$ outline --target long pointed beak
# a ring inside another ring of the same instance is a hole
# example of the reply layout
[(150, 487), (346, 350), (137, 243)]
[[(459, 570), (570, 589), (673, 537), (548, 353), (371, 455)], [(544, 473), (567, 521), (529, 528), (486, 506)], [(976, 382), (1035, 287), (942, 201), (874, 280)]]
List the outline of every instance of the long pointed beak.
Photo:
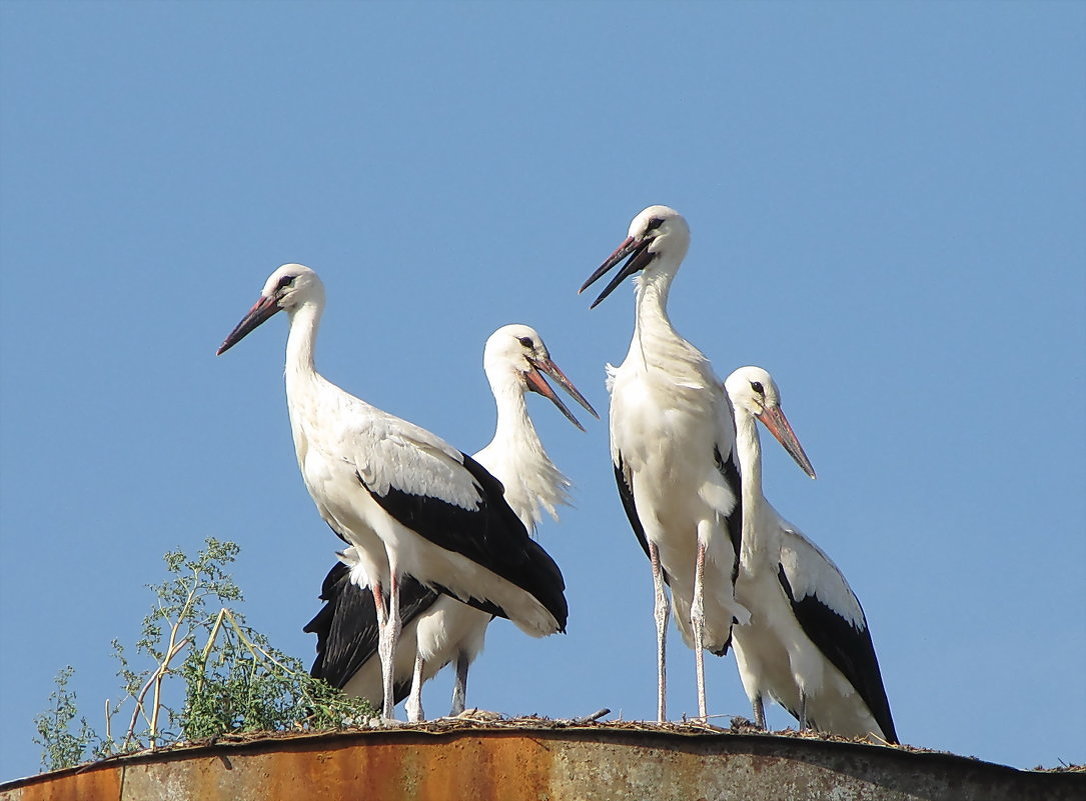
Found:
[(766, 408), (758, 418), (792, 457), (795, 461), (812, 479), (816, 478), (816, 474), (812, 465), (784, 413), (780, 407)]
[(273, 298), (261, 296), (259, 300), (255, 303), (246, 315), (230, 333), (216, 351), (216, 355), (221, 355), (281, 309)]
[(612, 254), (586, 281), (578, 291), (578, 295), (600, 278), (625, 257), (630, 257), (623, 267), (619, 270), (589, 308), (594, 308), (608, 296), (623, 280), (646, 267), (654, 255), (648, 251), (648, 245), (652, 242), (652, 238), (637, 240), (631, 236), (626, 238)]
[(589, 412), (598, 419), (599, 415), (583, 395), (572, 383), (551, 359), (539, 360), (531, 359), (533, 369), (524, 375), (529, 388), (551, 400), (566, 417), (581, 430), (586, 430), (579, 422), (553, 390), (543, 377), (542, 373), (549, 375), (572, 397)]

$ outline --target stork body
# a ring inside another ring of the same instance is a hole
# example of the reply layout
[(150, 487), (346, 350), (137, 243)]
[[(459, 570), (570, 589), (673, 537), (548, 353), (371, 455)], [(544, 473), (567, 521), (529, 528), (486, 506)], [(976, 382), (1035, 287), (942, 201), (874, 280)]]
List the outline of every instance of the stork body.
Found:
[(567, 612), (562, 575), (553, 560), (533, 541), (504, 499), (501, 484), (472, 459), (428, 431), (378, 409), (332, 384), (315, 371), (313, 353), (324, 300), (324, 288), (316, 273), (303, 265), (287, 264), (272, 272), (257, 302), (217, 350), (221, 354), (278, 311), (287, 310), (290, 320), (285, 371), (288, 408), (298, 463), (305, 484), (323, 520), (356, 550), (358, 568), (372, 586), (379, 629), (379, 654), (382, 666), (384, 716), (393, 716), (393, 658), (400, 631), (400, 583), (405, 576), (511, 620), (531, 636), (543, 636), (564, 630)]
[(689, 244), (689, 230), (682, 216), (666, 206), (651, 206), (635, 216), (627, 238), (582, 287), (582, 291), (624, 258), (630, 257), (593, 304), (598, 304), (627, 276), (636, 275), (635, 325), (629, 352), (619, 368), (609, 367), (611, 455), (620, 496), (632, 528), (650, 560), (654, 587), (654, 616), (657, 636), (658, 718), (666, 721), (666, 627), (670, 612), (666, 585), (670, 587), (677, 623), (685, 642), (695, 650), (699, 715), (707, 716), (702, 649), (723, 655), (730, 644), (733, 620), (746, 621), (748, 612), (733, 597), (741, 534), (740, 479), (734, 450), (735, 432), (729, 402), (705, 355), (675, 332), (667, 313), (668, 291)]
[[(528, 414), (525, 393), (532, 390), (549, 398), (578, 428), (582, 427), (543, 379), (541, 372), (551, 376), (594, 416), (595, 411), (552, 360), (538, 332), (526, 325), (507, 325), (491, 334), (484, 351), (484, 368), (498, 409), (494, 438), (474, 458), (504, 485), (506, 500), (528, 530), (533, 531), (546, 512), (557, 520), (556, 505), (568, 502), (569, 481), (549, 459)], [(394, 660), (396, 702), (407, 696), (409, 720), (423, 720), (421, 685), (449, 662), (455, 662), (456, 671), (451, 714), (456, 715), (464, 710), (468, 668), (483, 646), (486, 628), (493, 616), (449, 597), (430, 592), (415, 582), (402, 587), (402, 616), (405, 626)], [(352, 695), (373, 700), (380, 697), (381, 677), (376, 652), (377, 627), (364, 574), (356, 569), (357, 555), (349, 548), (327, 577), (321, 594), (327, 604), (304, 629), (318, 635), (318, 656), (312, 672)]]
[(759, 367), (741, 367), (725, 383), (734, 407), (739, 457), (742, 471), (744, 517), (741, 566), (736, 586), (737, 597), (751, 612), (751, 622), (734, 630), (734, 645), (741, 678), (759, 726), (765, 727), (764, 702), (767, 697), (775, 699), (798, 719), (800, 725), (848, 737), (873, 737), (896, 744), (897, 736), (863, 608), (846, 580), (831, 560), (793, 525), (781, 517), (763, 495), (761, 451), (756, 421), (761, 420), (812, 479), (815, 473), (780, 407), (780, 394), (771, 376)]

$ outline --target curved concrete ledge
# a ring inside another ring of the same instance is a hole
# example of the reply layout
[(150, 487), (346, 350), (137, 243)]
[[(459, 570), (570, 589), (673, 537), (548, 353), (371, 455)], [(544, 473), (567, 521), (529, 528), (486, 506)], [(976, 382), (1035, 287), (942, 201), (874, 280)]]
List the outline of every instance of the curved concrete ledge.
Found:
[(903, 801), (907, 799), (945, 799), (949, 801), (1080, 801), (1086, 797), (1086, 773), (1022, 771), (960, 756), (854, 743), (774, 735), (675, 731), (675, 727), (592, 725), (564, 727), (484, 725), (428, 726), (261, 738), (248, 741), (188, 747), (101, 762), (0, 785), (0, 801), (267, 801), (294, 799), (341, 801), (400, 799), (438, 801), (690, 801), (694, 799), (764, 801), (832, 798), (841, 801)]

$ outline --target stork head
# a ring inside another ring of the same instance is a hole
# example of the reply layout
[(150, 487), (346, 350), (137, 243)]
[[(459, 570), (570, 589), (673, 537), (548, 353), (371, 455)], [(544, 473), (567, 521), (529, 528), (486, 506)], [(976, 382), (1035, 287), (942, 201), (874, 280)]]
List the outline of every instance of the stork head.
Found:
[(812, 478), (816, 477), (815, 471), (797, 438), (781, 407), (779, 390), (771, 375), (765, 370), (756, 366), (746, 366), (735, 371), (725, 380), (725, 388), (733, 406), (748, 413), (761, 422), (780, 443), (802, 469)]
[(285, 264), (273, 272), (266, 281), (259, 298), (246, 315), (226, 338), (217, 350), (216, 356), (223, 353), (268, 319), (281, 310), (292, 312), (306, 302), (313, 301), (323, 302), (324, 292), (323, 285), (316, 273), (308, 267), (298, 264)]
[(578, 291), (582, 292), (626, 257), (627, 260), (589, 308), (593, 308), (604, 299), (626, 278), (637, 273), (650, 270), (662, 254), (667, 254), (669, 264), (677, 266), (685, 255), (690, 241), (689, 227), (681, 214), (668, 206), (654, 205), (643, 210), (631, 222), (627, 237), (610, 256), (588, 279)]
[(546, 347), (537, 331), (529, 326), (520, 324), (513, 324), (501, 327), (488, 338), (484, 351), (484, 368), (492, 383), (504, 374), (511, 374), (522, 389), (536, 392), (551, 400), (570, 421), (583, 431), (583, 427), (561, 400), (544, 378), (543, 373), (552, 377), (565, 391), (594, 416), (598, 418), (598, 414), (590, 404), (552, 360)]

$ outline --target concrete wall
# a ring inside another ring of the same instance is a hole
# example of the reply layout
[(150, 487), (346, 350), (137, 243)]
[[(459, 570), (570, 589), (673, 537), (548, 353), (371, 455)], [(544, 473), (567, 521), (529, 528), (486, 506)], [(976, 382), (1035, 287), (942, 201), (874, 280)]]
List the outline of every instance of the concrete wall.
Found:
[(960, 801), (1083, 801), (1086, 797), (1086, 774), (1020, 771), (963, 757), (854, 743), (772, 735), (674, 731), (675, 727), (603, 724), (568, 727), (552, 725), (413, 727), (317, 735), (298, 735), (186, 748), (114, 760), (0, 785), (0, 801), (274, 801), (278, 799), (320, 799), (324, 801), (381, 801), (385, 799), (480, 801), (684, 801), (833, 799), (837, 801), (932, 799)]

